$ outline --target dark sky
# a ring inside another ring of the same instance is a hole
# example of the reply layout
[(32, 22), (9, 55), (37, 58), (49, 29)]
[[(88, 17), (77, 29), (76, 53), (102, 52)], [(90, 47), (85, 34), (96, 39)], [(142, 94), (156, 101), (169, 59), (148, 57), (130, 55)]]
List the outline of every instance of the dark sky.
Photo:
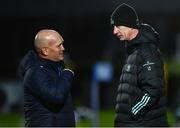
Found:
[[(178, 32), (180, 27), (179, 22), (180, 18), (179, 16), (180, 10), (179, 6), (180, 2), (179, 0), (159, 0), (143, 1), (145, 0), (1, 0), (0, 7), (0, 25), (1, 47), (0, 54), (1, 60), (0, 69), (0, 73), (1, 77), (4, 73), (11, 74), (15, 74), (16, 69), (19, 62), (22, 57), (29, 50), (33, 48), (33, 40), (36, 33), (41, 29), (45, 28), (49, 28), (54, 29), (60, 32), (63, 36), (66, 42), (66, 49), (72, 58), (78, 65), (87, 67), (89, 65), (95, 62), (95, 61), (103, 59), (103, 55), (110, 49), (106, 48), (112, 43), (112, 47), (119, 47), (119, 44), (113, 43), (111, 41), (112, 39), (111, 28), (109, 24), (109, 18), (113, 8), (120, 3), (126, 2), (134, 7), (137, 11), (143, 21), (147, 22), (156, 27), (160, 31), (163, 43), (164, 43), (161, 48), (167, 55), (172, 53), (175, 46), (175, 38), (176, 32)], [(111, 56), (115, 56), (113, 52)]]

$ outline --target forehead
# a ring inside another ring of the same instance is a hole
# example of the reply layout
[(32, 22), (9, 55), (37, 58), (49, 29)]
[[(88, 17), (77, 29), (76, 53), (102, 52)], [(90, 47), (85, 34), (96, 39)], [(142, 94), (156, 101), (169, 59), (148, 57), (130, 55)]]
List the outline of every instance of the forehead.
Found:
[(58, 45), (64, 42), (63, 38), (59, 35), (57, 34), (53, 35), (49, 35), (47, 38), (49, 41), (49, 45)]

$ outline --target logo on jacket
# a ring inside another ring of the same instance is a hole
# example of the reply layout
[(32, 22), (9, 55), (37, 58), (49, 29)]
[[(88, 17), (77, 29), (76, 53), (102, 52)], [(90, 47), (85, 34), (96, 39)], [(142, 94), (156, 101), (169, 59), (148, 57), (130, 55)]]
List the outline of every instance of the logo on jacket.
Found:
[(151, 65), (154, 65), (155, 63), (147, 61), (143, 66), (144, 67), (148, 66), (147, 67), (148, 71), (149, 71), (153, 70), (151, 69)]
[(131, 65), (129, 65), (126, 67), (126, 71), (129, 72), (131, 67)]

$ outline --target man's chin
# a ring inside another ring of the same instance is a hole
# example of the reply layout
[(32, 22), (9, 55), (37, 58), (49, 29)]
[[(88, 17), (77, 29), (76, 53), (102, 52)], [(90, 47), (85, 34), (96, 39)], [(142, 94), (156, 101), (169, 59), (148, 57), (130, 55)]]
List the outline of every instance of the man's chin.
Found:
[(121, 36), (117, 37), (119, 38), (119, 40), (123, 41), (125, 39), (121, 37)]
[(64, 61), (64, 59), (59, 59), (59, 61)]
[(64, 60), (64, 57), (60, 57), (59, 60), (62, 61)]

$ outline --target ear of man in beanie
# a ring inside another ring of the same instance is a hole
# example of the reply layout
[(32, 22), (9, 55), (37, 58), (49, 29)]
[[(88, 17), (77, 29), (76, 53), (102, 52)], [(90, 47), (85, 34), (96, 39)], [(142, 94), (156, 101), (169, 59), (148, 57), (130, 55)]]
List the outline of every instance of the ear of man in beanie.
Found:
[(134, 8), (129, 5), (128, 5), (124, 3), (120, 5), (113, 11), (113, 13), (111, 15), (111, 25), (120, 26), (124, 26), (134, 28), (138, 28), (138, 25), (137, 25), (139, 21), (138, 22), (138, 17)]

